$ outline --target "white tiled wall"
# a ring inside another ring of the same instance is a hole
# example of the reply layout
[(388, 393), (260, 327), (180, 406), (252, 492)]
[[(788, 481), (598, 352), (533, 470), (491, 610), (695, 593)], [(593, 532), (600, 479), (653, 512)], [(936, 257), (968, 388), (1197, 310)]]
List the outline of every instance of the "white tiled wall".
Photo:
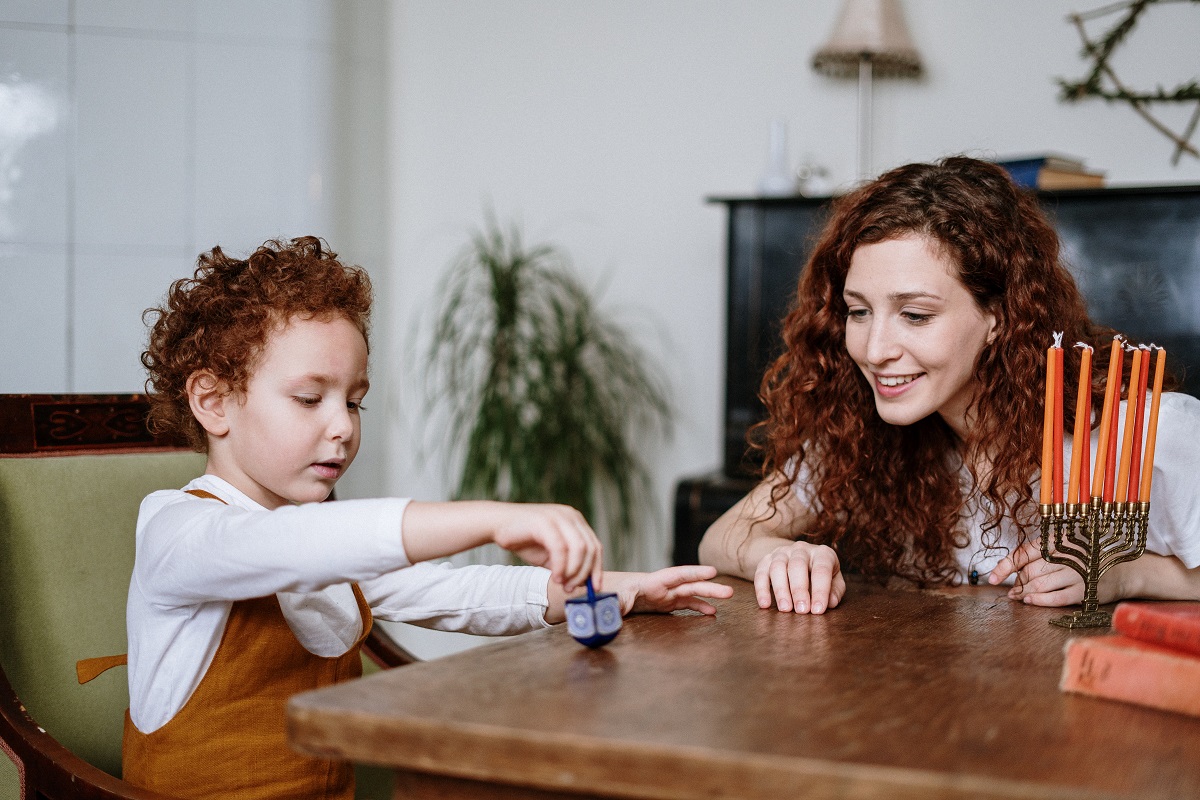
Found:
[(344, 175), (334, 175), (340, 158), (338, 125), (353, 126), (353, 110), (341, 99), (334, 117), (336, 81), (356, 87), (343, 93), (365, 104), (355, 75), (372, 76), (383, 70), (382, 47), (376, 60), (338, 56), (357, 41), (346, 25), (368, 30), (383, 3), (313, 0), (0, 0), (0, 392), (141, 391), (143, 378), (138, 358), (146, 336), (140, 312), (160, 299), (171, 280), (191, 274), (198, 253), (215, 245), (242, 254), (268, 238), (314, 234), (324, 236), (341, 252), (381, 252), (382, 243), (353, 241), (355, 230), (339, 231), (338, 222), (354, 217), (345, 206), (360, 203), (382, 215), (381, 199), (351, 192), (339, 201), (334, 192), (356, 185)]

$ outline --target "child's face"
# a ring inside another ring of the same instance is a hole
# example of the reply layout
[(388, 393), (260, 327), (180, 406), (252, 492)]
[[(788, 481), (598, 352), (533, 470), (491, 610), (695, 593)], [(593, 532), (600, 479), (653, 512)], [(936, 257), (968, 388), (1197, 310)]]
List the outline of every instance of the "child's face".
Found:
[[(359, 406), (369, 387), (367, 375), (368, 353), (366, 341), (355, 325), (342, 316), (326, 319), (292, 318), (286, 326), (269, 334), (266, 346), (253, 366), (244, 392), (235, 393), (226, 404), (227, 433), (216, 449), (210, 451), (210, 470), (268, 508), (325, 500), (355, 457), (360, 443)], [(214, 466), (212, 456), (220, 456)]]

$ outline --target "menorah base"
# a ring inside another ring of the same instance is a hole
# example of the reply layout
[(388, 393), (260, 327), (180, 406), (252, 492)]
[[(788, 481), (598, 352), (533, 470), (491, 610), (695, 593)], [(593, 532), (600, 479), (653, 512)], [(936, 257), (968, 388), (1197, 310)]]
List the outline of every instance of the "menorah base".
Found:
[(1109, 612), (1097, 610), (1088, 612), (1080, 611), (1055, 619), (1050, 620), (1051, 624), (1067, 628), (1088, 628), (1111, 627), (1112, 616)]

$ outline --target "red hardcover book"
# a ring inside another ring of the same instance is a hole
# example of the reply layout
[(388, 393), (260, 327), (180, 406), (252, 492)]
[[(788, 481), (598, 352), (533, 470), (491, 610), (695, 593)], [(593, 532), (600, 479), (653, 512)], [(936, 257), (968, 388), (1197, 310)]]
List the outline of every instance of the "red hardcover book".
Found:
[(1064, 691), (1121, 701), (1200, 717), (1200, 657), (1123, 636), (1119, 634), (1071, 639), (1064, 648), (1066, 657), (1059, 687)]
[(1184, 651), (1200, 657), (1200, 602), (1173, 601), (1169, 602), (1124, 602), (1117, 605), (1113, 615), (1113, 630), (1132, 638)]

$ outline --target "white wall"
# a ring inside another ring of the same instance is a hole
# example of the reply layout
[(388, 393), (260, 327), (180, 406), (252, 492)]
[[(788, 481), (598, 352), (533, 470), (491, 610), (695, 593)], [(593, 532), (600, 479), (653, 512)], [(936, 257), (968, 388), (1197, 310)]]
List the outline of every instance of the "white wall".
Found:
[[(138, 358), (146, 337), (140, 312), (159, 301), (172, 280), (192, 274), (198, 252), (219, 244), (232, 253), (245, 253), (270, 237), (321, 234), (351, 259), (381, 264), (384, 184), (377, 178), (383, 151), (383, 117), (377, 113), (385, 75), (381, 2), (338, 3), (328, 0), (0, 0), (0, 331), (0, 392), (141, 391), (144, 377)], [(374, 152), (369, 171), (361, 162)], [(367, 104), (361, 92), (375, 92)]]
[[(752, 194), (766, 161), (768, 126), (775, 116), (788, 120), (793, 165), (806, 156), (827, 167), (838, 185), (854, 179), (856, 84), (815, 75), (808, 63), (830, 32), (840, 4), (834, 0), (612, 0), (584, 4), (553, 0), (406, 0), (395, 3), (391, 22), (390, 265), (388, 384), (388, 491), (443, 498), (448, 484), (437, 456), (417, 457), (423, 431), (416, 371), (407, 353), (415, 331), (428, 333), (428, 309), (437, 279), (490, 202), (503, 219), (520, 219), (530, 238), (550, 240), (566, 248), (589, 281), (605, 285), (605, 304), (625, 315), (667, 370), (679, 412), (675, 439), (652, 453), (659, 507), (658, 522), (648, 521), (643, 566), (663, 566), (669, 557), (670, 498), (675, 480), (719, 465), (724, 343), (724, 211), (706, 196)], [(1126, 107), (1095, 101), (1070, 106), (1057, 102), (1054, 78), (1084, 75), (1076, 32), (1064, 16), (1104, 4), (1058, 0), (1011, 0), (1001, 3), (905, 0), (906, 17), (925, 62), (926, 76), (915, 82), (878, 82), (875, 98), (875, 168), (961, 152), (990, 156), (1055, 150), (1080, 156), (1116, 183), (1200, 182), (1200, 161), (1190, 157), (1172, 168), (1170, 143)], [(1191, 3), (1153, 8), (1113, 63), (1130, 84), (1175, 86), (1195, 77), (1200, 11)], [(1190, 108), (1162, 112), (1180, 129)]]

